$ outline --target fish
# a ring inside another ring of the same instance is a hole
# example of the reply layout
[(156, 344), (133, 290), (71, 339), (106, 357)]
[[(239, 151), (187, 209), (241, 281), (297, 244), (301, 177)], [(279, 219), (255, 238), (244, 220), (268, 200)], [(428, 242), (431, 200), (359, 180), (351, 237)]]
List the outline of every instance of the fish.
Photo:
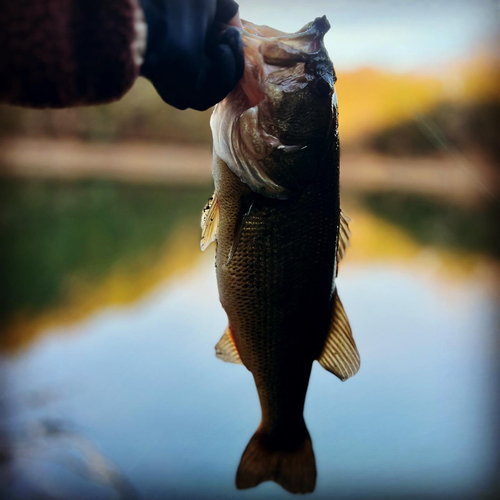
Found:
[(243, 364), (253, 375), (263, 413), (260, 424), (244, 451), (236, 475), (236, 488), (245, 490), (270, 479), (292, 493), (308, 493), (315, 489), (317, 472), (311, 439), (302, 414), (313, 362), (318, 359), (320, 365), (343, 381), (355, 375), (360, 366), (360, 358), (348, 319), (339, 297), (335, 282), (339, 263), (349, 244), (349, 219), (340, 209), (338, 107), (335, 88), (336, 74), (324, 44), (324, 36), (331, 27), (324, 15), (291, 34), (242, 20), (242, 34), (245, 56), (245, 74), (237, 86), (215, 109), (212, 114), (214, 194), (203, 211), (201, 246), (203, 251), (216, 240), (216, 271), (220, 302), (228, 317), (228, 325), (216, 347), (216, 357), (228, 362)]

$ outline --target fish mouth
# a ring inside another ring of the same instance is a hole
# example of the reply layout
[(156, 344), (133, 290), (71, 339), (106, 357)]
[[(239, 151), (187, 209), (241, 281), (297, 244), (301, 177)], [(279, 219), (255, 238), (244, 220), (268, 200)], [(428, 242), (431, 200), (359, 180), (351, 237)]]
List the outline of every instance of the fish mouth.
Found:
[(326, 16), (322, 16), (307, 24), (295, 33), (287, 33), (265, 26), (259, 26), (247, 21), (242, 20), (243, 32), (243, 38), (248, 37), (252, 37), (263, 38), (269, 41), (280, 41), (286, 43), (292, 47), (303, 52), (309, 53), (313, 53), (319, 50), (325, 34), (330, 30), (331, 26)]
[(214, 139), (214, 151), (243, 182), (250, 186), (252, 190), (269, 197), (278, 198), (286, 198), (289, 194), (287, 189), (272, 180), (263, 163), (276, 151), (281, 155), (295, 154), (309, 147), (306, 143), (289, 144), (281, 141), (282, 131), (276, 127), (270, 104), (270, 94), (290, 94), (308, 87), (325, 96), (331, 95), (333, 87), (332, 68), (323, 40), (331, 25), (324, 15), (307, 24), (296, 33), (288, 34), (266, 26), (258, 26), (250, 22), (242, 20), (241, 30), (245, 55), (245, 69), (243, 77), (236, 88), (216, 107), (211, 119), (211, 126)]
[(317, 61), (321, 59), (322, 52), (326, 53), (323, 41), (325, 35), (331, 27), (325, 15), (307, 24), (295, 33), (288, 34), (266, 26), (259, 26), (247, 21), (242, 21), (242, 35), (246, 60), (245, 72), (240, 84), (248, 100), (248, 107), (254, 106), (265, 98), (265, 91), (264, 87), (268, 76), (281, 68), (290, 68), (304, 62), (304, 71), (310, 75), (322, 78), (321, 72), (317, 72)]

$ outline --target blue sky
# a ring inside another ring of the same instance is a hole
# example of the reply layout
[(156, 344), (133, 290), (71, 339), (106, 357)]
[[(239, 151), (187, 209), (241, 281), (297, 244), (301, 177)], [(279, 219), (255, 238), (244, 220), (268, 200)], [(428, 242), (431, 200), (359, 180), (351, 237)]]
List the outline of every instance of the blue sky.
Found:
[(326, 14), (333, 27), (326, 38), (326, 44), (337, 70), (348, 71), (365, 66), (373, 66), (392, 71), (432, 70), (444, 63), (464, 58), (485, 45), (497, 42), (500, 29), (500, 0), (371, 0), (300, 0), (239, 0), (241, 17), (257, 24), (267, 24), (285, 31), (294, 31), (316, 17)]

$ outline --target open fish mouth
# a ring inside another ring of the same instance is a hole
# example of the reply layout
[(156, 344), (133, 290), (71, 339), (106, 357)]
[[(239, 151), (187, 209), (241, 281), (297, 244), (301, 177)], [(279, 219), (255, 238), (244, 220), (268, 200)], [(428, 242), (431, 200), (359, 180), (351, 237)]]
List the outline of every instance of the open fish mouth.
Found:
[[(250, 107), (259, 103), (265, 96), (264, 84), (269, 75), (277, 72), (281, 68), (289, 68), (304, 62), (303, 71), (308, 74), (314, 75), (317, 68), (315, 62), (315, 56), (319, 56), (323, 47), (323, 38), (330, 28), (328, 19), (324, 16), (306, 25), (296, 33), (288, 34), (266, 26), (259, 26), (242, 20), (243, 28), (242, 36), (245, 48), (245, 56), (246, 60), (245, 73), (240, 84), (249, 101)], [(295, 79), (289, 77), (287, 82), (290, 86)]]
[[(245, 56), (245, 73), (239, 84), (216, 108), (212, 116), (211, 123), (214, 140), (214, 151), (243, 182), (250, 186), (253, 191), (274, 198), (288, 198), (288, 190), (273, 180), (269, 164), (263, 165), (274, 153), (285, 154), (296, 153), (310, 147), (310, 137), (295, 134), (291, 139), (283, 132), (287, 127), (286, 121), (276, 109), (285, 108), (293, 115), (296, 100), (289, 97), (308, 92), (331, 99), (334, 93), (334, 72), (323, 42), (324, 36), (330, 28), (328, 20), (323, 16), (306, 25), (296, 33), (288, 34), (266, 26), (259, 26), (243, 20), (242, 34)], [(282, 105), (286, 98), (286, 105)]]

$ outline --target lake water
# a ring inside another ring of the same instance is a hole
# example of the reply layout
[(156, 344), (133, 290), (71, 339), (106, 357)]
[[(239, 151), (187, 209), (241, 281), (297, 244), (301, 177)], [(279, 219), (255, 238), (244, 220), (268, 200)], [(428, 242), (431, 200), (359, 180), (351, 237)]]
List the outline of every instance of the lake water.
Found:
[[(41, 182), (15, 183), (6, 189), (2, 211), (3, 244), (4, 306), (0, 432), (0, 478), (7, 498), (110, 499), (114, 498), (181, 499), (224, 499), (291, 498), (275, 483), (266, 483), (253, 490), (237, 491), (233, 483), (242, 452), (259, 423), (260, 411), (253, 380), (246, 368), (216, 360), (213, 349), (226, 325), (226, 316), (219, 303), (215, 279), (213, 246), (203, 255), (198, 250), (199, 214), (210, 189), (129, 187), (91, 182), (72, 186)], [(339, 272), (338, 286), (362, 359), (361, 372), (344, 384), (315, 363), (304, 413), (313, 440), (318, 470), (317, 489), (309, 498), (479, 498), (493, 493), (498, 469), (499, 369), (497, 264), (487, 249), (462, 248), (455, 237), (446, 242), (422, 241), (411, 227), (379, 215), (373, 204), (348, 199), (353, 241)]]

